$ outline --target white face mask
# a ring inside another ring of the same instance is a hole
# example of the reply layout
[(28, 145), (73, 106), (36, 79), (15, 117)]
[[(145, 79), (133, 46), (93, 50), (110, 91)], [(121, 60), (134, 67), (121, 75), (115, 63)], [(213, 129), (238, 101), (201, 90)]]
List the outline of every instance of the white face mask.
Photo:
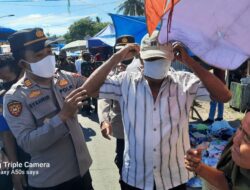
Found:
[(154, 79), (163, 79), (167, 74), (171, 65), (171, 61), (169, 61), (165, 59), (157, 59), (159, 60), (151, 61), (145, 61), (144, 59), (144, 75)]
[(29, 63), (31, 68), (32, 73), (40, 77), (47, 78), (49, 78), (53, 76), (55, 72), (55, 64), (56, 66), (55, 56), (51, 55), (49, 55), (47, 56), (41, 60), (37, 62), (33, 63)]

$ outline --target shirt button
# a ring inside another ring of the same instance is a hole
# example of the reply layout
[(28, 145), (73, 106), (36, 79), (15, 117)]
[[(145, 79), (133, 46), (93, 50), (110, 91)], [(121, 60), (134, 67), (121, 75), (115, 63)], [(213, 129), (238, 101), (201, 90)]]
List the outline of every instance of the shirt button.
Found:
[(155, 166), (152, 168), (156, 169), (156, 166)]
[(158, 129), (154, 128), (154, 132), (155, 131)]
[(154, 111), (156, 111), (156, 108), (154, 108)]
[(156, 149), (154, 147), (153, 151), (156, 152)]

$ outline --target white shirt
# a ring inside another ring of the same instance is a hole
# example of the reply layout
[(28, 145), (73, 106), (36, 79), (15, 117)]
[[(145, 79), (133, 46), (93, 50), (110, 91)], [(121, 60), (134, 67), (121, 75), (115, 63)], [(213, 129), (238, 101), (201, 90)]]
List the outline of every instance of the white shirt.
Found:
[(185, 153), (190, 147), (188, 123), (190, 107), (196, 95), (203, 96), (208, 94), (198, 78), (193, 73), (183, 72), (170, 71), (168, 75), (163, 82), (155, 103), (148, 83), (143, 76), (141, 72), (135, 72), (129, 73), (123, 72), (119, 74), (108, 78), (100, 89), (99, 96), (102, 98), (113, 99), (119, 101), (122, 113), (125, 136), (125, 142), (124, 161), (122, 175), (122, 180), (126, 183), (136, 188), (148, 190), (153, 190), (154, 180), (156, 184), (157, 190), (166, 190), (177, 186), (184, 183), (193, 176), (185, 169), (184, 158)]
[(83, 61), (82, 59), (77, 59), (75, 62), (75, 64), (76, 70), (78, 74), (81, 74), (81, 65)]

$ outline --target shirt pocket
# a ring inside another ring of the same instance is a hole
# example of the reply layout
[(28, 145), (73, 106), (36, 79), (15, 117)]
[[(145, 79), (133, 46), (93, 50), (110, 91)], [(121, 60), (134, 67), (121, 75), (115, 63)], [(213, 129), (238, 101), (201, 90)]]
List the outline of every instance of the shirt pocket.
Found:
[(39, 126), (43, 125), (45, 118), (50, 118), (54, 116), (57, 113), (58, 109), (56, 105), (53, 101), (51, 97), (49, 96), (44, 96), (43, 98), (36, 100), (38, 101), (29, 102), (29, 101), (27, 102), (29, 109), (34, 117), (35, 121), (37, 125), (38, 126)]

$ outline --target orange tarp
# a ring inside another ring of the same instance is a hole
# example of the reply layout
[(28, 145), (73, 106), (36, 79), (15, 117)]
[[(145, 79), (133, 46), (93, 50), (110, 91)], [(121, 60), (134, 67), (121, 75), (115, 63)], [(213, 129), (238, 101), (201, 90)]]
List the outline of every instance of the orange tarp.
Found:
[[(161, 18), (164, 14), (166, 12), (172, 8), (172, 0), (169, 0), (169, 2), (168, 4), (168, 0), (145, 0), (145, 12), (147, 23), (148, 32), (151, 36), (152, 33), (156, 28), (158, 24), (161, 19)], [(181, 0), (173, 0), (175, 4)]]

